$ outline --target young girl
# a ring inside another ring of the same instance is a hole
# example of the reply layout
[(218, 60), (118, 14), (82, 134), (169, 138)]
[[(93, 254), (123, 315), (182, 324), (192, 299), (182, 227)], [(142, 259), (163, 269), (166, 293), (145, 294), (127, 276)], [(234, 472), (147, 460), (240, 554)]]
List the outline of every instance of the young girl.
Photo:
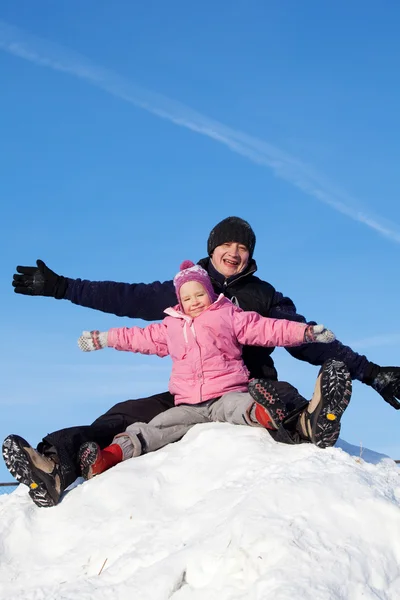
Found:
[[(89, 479), (122, 461), (155, 450), (180, 439), (194, 424), (214, 421), (276, 429), (286, 415), (285, 407), (266, 393), (261, 380), (253, 380), (249, 386), (248, 372), (242, 359), (242, 345), (277, 346), (294, 346), (310, 342), (331, 343), (336, 337), (322, 325), (313, 326), (286, 320), (280, 320), (261, 317), (258, 313), (241, 310), (221, 294), (217, 299), (207, 272), (190, 261), (184, 261), (174, 281), (178, 305), (165, 310), (167, 317), (160, 323), (152, 324), (142, 329), (138, 327), (111, 329), (107, 332), (84, 332), (77, 342), (82, 351), (90, 351), (110, 347), (120, 350), (163, 356), (171, 355), (173, 365), (168, 388), (175, 399), (175, 407), (160, 414), (148, 423), (136, 423), (129, 426), (124, 433), (117, 435), (110, 446), (102, 450), (94, 441), (83, 444), (80, 450), (80, 461), (83, 477)], [(325, 428), (331, 422), (336, 435), (335, 420), (341, 416), (330, 413), (332, 418), (327, 417)]]

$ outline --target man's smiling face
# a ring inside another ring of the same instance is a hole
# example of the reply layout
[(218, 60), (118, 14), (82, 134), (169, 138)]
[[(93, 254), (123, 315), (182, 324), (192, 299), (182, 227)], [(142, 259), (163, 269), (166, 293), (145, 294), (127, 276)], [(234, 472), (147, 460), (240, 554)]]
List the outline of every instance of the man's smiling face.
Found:
[(211, 258), (213, 266), (226, 278), (228, 278), (241, 272), (246, 268), (249, 260), (249, 251), (245, 245), (235, 242), (228, 242), (216, 247), (213, 252)]

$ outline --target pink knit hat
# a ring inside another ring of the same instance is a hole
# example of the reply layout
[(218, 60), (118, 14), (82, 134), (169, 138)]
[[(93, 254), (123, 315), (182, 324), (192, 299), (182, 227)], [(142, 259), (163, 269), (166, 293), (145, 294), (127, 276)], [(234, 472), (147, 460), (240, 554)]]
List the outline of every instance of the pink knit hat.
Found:
[(215, 293), (210, 279), (208, 273), (199, 265), (195, 265), (191, 260), (184, 260), (180, 266), (180, 270), (176, 275), (173, 280), (179, 305), (181, 306), (180, 295), (180, 290), (183, 284), (190, 281), (196, 281), (203, 285), (209, 297), (211, 302), (215, 301), (217, 297)]

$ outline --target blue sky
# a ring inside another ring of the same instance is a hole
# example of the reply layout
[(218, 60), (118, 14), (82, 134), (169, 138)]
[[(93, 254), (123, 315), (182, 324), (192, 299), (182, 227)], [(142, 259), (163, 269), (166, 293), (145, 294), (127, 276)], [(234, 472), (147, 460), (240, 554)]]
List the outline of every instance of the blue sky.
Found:
[[(316, 0), (267, 2), (258, 1), (186, 2), (70, 1), (66, 3), (3, 0), (0, 10), (1, 233), (0, 254), (3, 342), (0, 357), (2, 387), (0, 437), (19, 432), (35, 444), (44, 434), (60, 427), (89, 423), (116, 402), (167, 389), (169, 361), (109, 351), (81, 354), (75, 342), (82, 330), (144, 323), (117, 318), (53, 299), (15, 296), (10, 283), (16, 264), (31, 265), (39, 257), (58, 273), (71, 277), (132, 282), (171, 279), (184, 258), (196, 260), (206, 255), (206, 240), (212, 225), (228, 215), (238, 215), (250, 221), (257, 234), (256, 257), (260, 276), (293, 299), (301, 313), (332, 328), (341, 340), (381, 365), (400, 364), (399, 281), (400, 219), (398, 158), (399, 154), (400, 94), (398, 75), (400, 5), (365, 1), (322, 3)], [(342, 438), (400, 458), (398, 431), (400, 416), (375, 391), (355, 382), (353, 400), (343, 420)], [(293, 359), (283, 349), (274, 353), (281, 377), (294, 383), (306, 396), (311, 394), (318, 369)], [(0, 481), (8, 477), (4, 466), (0, 465)]]

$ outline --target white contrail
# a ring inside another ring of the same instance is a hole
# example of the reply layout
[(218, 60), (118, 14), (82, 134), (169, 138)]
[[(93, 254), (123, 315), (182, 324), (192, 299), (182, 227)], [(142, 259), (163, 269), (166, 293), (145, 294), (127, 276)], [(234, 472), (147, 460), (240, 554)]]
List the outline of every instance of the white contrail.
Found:
[(400, 232), (393, 223), (366, 213), (355, 199), (337, 188), (308, 165), (268, 143), (211, 119), (176, 101), (138, 86), (110, 71), (94, 65), (90, 60), (68, 49), (31, 35), (0, 20), (0, 48), (4, 51), (38, 65), (69, 74), (79, 78), (157, 116), (175, 124), (206, 136), (227, 146), (230, 150), (243, 156), (255, 163), (269, 167), (276, 176), (287, 181), (310, 196), (330, 206), (335, 210), (360, 223), (365, 225), (391, 240), (400, 244)]

